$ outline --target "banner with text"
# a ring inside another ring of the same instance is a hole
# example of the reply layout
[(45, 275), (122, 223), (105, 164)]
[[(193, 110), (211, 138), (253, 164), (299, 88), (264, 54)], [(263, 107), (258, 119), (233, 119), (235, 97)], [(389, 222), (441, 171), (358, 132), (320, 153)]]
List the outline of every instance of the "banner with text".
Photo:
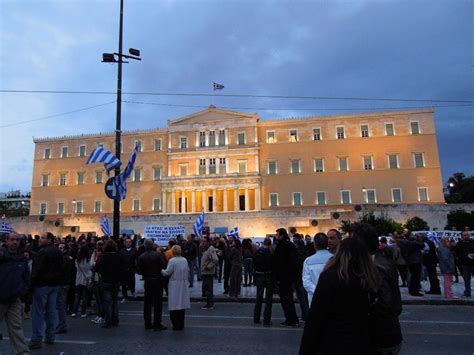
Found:
[(144, 238), (153, 240), (156, 245), (161, 246), (167, 246), (169, 239), (175, 238), (179, 235), (185, 236), (185, 226), (156, 226), (150, 225), (145, 227), (144, 234)]

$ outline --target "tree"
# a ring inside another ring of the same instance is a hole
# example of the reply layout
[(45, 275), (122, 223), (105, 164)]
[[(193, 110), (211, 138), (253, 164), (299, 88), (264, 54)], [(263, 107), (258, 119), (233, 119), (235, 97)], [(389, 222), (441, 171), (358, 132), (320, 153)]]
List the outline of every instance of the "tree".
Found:
[[(388, 215), (383, 213), (379, 216), (374, 215), (373, 211), (365, 213), (359, 217), (359, 222), (369, 224), (373, 226), (376, 230), (379, 236), (386, 236), (394, 232), (402, 232), (402, 225), (390, 218), (388, 218)], [(345, 233), (349, 233), (352, 222), (344, 220), (339, 224), (341, 225), (340, 229)]]
[(474, 176), (466, 177), (464, 173), (458, 172), (452, 175), (448, 180), (448, 185), (447, 190), (448, 192), (445, 197), (447, 203), (474, 203)]
[(0, 216), (13, 217), (24, 216), (28, 216), (29, 212), (29, 209), (23, 206), (19, 207), (13, 207), (8, 204), (8, 203), (4, 202), (0, 202)]
[(445, 229), (450, 230), (454, 227), (457, 230), (462, 231), (467, 226), (470, 230), (474, 229), (474, 211), (470, 213), (463, 210), (456, 210), (448, 213), (447, 218), (448, 222)]
[(417, 216), (415, 216), (415, 217), (408, 219), (404, 226), (404, 228), (406, 228), (410, 230), (411, 231), (420, 231), (429, 230), (429, 226), (427, 222), (423, 219)]

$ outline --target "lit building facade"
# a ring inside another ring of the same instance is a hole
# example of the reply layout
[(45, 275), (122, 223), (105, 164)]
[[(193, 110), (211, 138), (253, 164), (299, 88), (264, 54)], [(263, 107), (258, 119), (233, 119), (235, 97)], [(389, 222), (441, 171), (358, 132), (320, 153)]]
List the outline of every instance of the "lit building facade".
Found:
[[(127, 197), (121, 204), (121, 215), (185, 214), (205, 211), (210, 213), (273, 210), (295, 210), (306, 207), (339, 206), (349, 207), (358, 204), (429, 204), (444, 203), (440, 165), (432, 110), (423, 110), (269, 120), (260, 120), (258, 115), (226, 111), (211, 106), (205, 110), (179, 119), (168, 121), (168, 128), (127, 132), (122, 133), (122, 161), (125, 166), (135, 144), (141, 145), (135, 168), (127, 184)], [(102, 164), (85, 165), (87, 157), (99, 144), (114, 152), (114, 133), (35, 139), (35, 150), (30, 215), (63, 216), (112, 214), (113, 202), (105, 196), (104, 187), (107, 178)]]

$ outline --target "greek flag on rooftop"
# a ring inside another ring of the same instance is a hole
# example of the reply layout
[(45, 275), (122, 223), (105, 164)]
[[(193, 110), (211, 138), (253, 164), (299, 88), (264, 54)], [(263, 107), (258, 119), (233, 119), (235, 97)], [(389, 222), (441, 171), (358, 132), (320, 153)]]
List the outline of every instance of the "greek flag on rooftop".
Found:
[(103, 234), (109, 237), (110, 237), (111, 233), (111, 231), (109, 223), (107, 216), (103, 216), (102, 218), (101, 225), (101, 230)]
[(233, 236), (238, 239), (240, 239), (238, 231), (238, 227), (236, 227), (232, 229), (228, 234), (229, 236)]
[(220, 90), (224, 89), (224, 85), (214, 82), (213, 85), (213, 90)]
[(6, 220), (2, 220), (0, 226), (0, 233), (4, 233), (8, 234), (16, 231), (11, 227), (11, 226)]
[(119, 194), (120, 200), (120, 201), (125, 199), (126, 197), (127, 190), (126, 185), (126, 181), (132, 173), (139, 147), (140, 146), (136, 145), (133, 151), (129, 161), (123, 172), (118, 175), (114, 178), (114, 183)]
[(104, 148), (99, 146), (99, 147), (95, 148), (88, 159), (86, 164), (99, 163), (99, 162), (104, 163), (104, 167), (109, 175), (109, 171), (113, 170), (121, 165), (121, 161), (117, 158), (108, 150)]
[(204, 209), (199, 215), (197, 218), (196, 222), (194, 223), (193, 228), (194, 234), (200, 237), (201, 237), (202, 230), (204, 225)]

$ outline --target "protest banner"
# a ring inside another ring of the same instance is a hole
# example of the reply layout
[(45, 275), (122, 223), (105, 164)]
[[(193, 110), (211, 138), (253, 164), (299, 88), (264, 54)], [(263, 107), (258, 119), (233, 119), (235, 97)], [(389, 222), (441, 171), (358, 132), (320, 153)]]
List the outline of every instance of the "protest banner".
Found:
[(144, 238), (153, 240), (153, 242), (159, 246), (167, 246), (168, 242), (171, 238), (175, 238), (179, 235), (185, 236), (185, 226), (180, 225), (176, 226), (159, 226), (149, 225), (145, 227), (144, 234)]

